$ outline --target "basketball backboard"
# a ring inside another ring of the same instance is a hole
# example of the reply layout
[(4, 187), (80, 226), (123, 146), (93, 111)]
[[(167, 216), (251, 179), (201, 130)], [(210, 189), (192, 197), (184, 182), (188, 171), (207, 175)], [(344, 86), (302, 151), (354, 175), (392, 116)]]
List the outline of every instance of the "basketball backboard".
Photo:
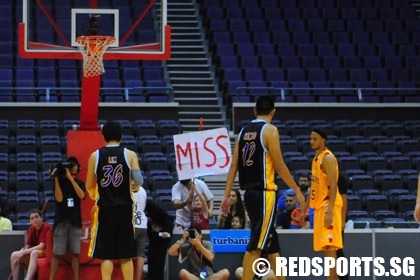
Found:
[(170, 29), (166, 21), (166, 0), (138, 0), (134, 1), (124, 0), (107, 0), (103, 1), (93, 0), (77, 0), (73, 1), (65, 0), (23, 0), (22, 11), (22, 18), (19, 28), (19, 55), (25, 58), (82, 59), (76, 39), (80, 36), (93, 35), (102, 35), (115, 37), (116, 41), (108, 49), (104, 55), (103, 60), (124, 60), (128, 59), (139, 60), (165, 60), (170, 58)]

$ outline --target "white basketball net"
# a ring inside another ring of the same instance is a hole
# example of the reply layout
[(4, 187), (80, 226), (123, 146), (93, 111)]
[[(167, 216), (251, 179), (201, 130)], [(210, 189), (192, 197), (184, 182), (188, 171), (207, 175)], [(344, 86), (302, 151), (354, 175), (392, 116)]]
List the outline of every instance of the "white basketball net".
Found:
[(96, 36), (83, 36), (77, 38), (78, 47), (83, 57), (83, 73), (85, 77), (91, 77), (100, 75), (105, 72), (103, 64), (103, 55), (110, 45), (115, 42), (115, 37), (103, 36), (100, 37)]

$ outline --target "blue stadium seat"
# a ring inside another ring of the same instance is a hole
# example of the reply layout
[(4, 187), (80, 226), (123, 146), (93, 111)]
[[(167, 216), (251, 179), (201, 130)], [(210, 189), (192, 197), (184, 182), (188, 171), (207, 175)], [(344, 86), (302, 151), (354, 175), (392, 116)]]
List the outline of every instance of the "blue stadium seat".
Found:
[[(262, 9), (259, 8), (254, 6), (252, 6), (257, 4), (257, 3), (253, 1), (249, 1), (250, 3), (254, 3), (252, 4), (254, 5), (245, 6), (245, 15), (244, 15), (246, 19), (250, 20), (250, 26), (251, 28), (251, 23), (253, 19), (262, 19)], [(258, 27), (257, 30), (265, 30), (263, 25), (262, 25)], [(245, 4), (243, 3), (242, 3), (243, 5)], [(252, 26), (255, 27), (255, 25)]]
[(416, 202), (416, 197), (417, 196), (408, 194), (409, 195), (400, 195), (395, 198), (396, 207), (396, 211), (400, 213), (405, 213), (415, 208)]
[(161, 137), (167, 135), (174, 135), (178, 134), (182, 132), (182, 128), (180, 126), (177, 121), (173, 120), (159, 120), (156, 122), (157, 134), (157, 135)]
[[(372, 176), (367, 174), (362, 174), (358, 175), (354, 175), (351, 177), (350, 178), (349, 184), (354, 193), (364, 189), (372, 189), (374, 188), (374, 184)], [(341, 164), (340, 162), (340, 166), (342, 166)]]
[(407, 139), (399, 141), (397, 143), (398, 150), (402, 153), (405, 154), (412, 151), (418, 151), (420, 150), (420, 146), (419, 142), (413, 139)]
[(380, 219), (380, 217), (376, 211), (388, 210), (388, 200), (386, 196), (382, 194), (377, 194), (375, 195), (367, 195), (364, 199), (365, 208), (368, 213), (374, 213), (374, 217), (377, 219)]
[(229, 31), (216, 31), (212, 33), (212, 39), (214, 43), (219, 44), (221, 43), (228, 44), (232, 43), (232, 39), (231, 34)]
[(231, 18), (228, 20), (229, 24), (229, 29), (227, 30), (234, 31), (247, 31), (247, 22), (242, 18)]
[(298, 151), (298, 148), (297, 141), (293, 139), (284, 139), (280, 141), (281, 148), (282, 152), (293, 151)]
[[(367, 218), (369, 217), (369, 213), (367, 211), (363, 210), (362, 211), (360, 206), (360, 208), (355, 207), (351, 207), (352, 210), (348, 210), (347, 215), (347, 219), (356, 220), (354, 219), (363, 218)], [(361, 199), (357, 196), (351, 196), (353, 197), (351, 198), (356, 197), (360, 200)], [(353, 209), (356, 208), (358, 209)]]
[(337, 159), (340, 167), (342, 170), (351, 169), (360, 169), (358, 158), (354, 156), (344, 156)]
[(380, 176), (379, 182), (380, 186), (380, 190), (384, 192), (388, 192), (389, 190), (396, 189), (402, 189), (404, 185), (402, 179), (400, 175), (394, 174), (390, 174), (388, 175), (384, 175)]
[(247, 81), (263, 81), (264, 79), (264, 77), (263, 70), (259, 68), (245, 68), (244, 71), (244, 79)]
[(286, 163), (288, 167), (291, 171), (295, 170), (304, 169), (308, 169), (310, 166), (310, 162), (306, 156), (293, 156), (288, 158), (287, 157)]
[(329, 19), (331, 20), (327, 20), (326, 25), (327, 30), (328, 30), (331, 32), (333, 32), (333, 40), (335, 43), (338, 43), (337, 38), (339, 38), (334, 36), (335, 35), (337, 34), (344, 35), (339, 37), (344, 38), (345, 35), (348, 38), (345, 40), (341, 42), (344, 43), (349, 43), (349, 34), (345, 32), (346, 30), (346, 21), (343, 19)]
[(155, 191), (159, 189), (167, 189), (172, 187), (175, 182), (174, 183), (174, 179), (172, 175), (154, 175), (150, 180), (151, 188), (154, 192)]
[(351, 147), (352, 153), (368, 152), (372, 152), (373, 150), (373, 145), (370, 139), (357, 139), (353, 141)]
[[(150, 173), (150, 171), (157, 170), (165, 170), (169, 172), (168, 170), (169, 165), (168, 164), (167, 157), (163, 156), (154, 156), (152, 157), (145, 157), (143, 160), (143, 165), (142, 165), (145, 171), (149, 171), (149, 172), (149, 176), (158, 175), (157, 174)], [(159, 175), (171, 175), (169, 173), (167, 174), (160, 174)]]
[(359, 18), (359, 12), (357, 8), (352, 7), (350, 8), (343, 8), (341, 12), (342, 19), (349, 20), (351, 19), (355, 19)]
[[(350, 211), (360, 211), (362, 208), (362, 203), (361, 198), (357, 195), (353, 194), (355, 195), (347, 195), (347, 205), (348, 215)], [(348, 217), (350, 218), (349, 215)]]
[(328, 20), (339, 19), (340, 17), (339, 13), (339, 9), (335, 8), (334, 5), (330, 5), (324, 6), (322, 4), (321, 8), (322, 18)]
[(224, 19), (226, 18), (224, 9), (222, 8), (224, 7), (207, 7), (205, 10), (204, 15), (205, 13), (206, 18), (211, 19)]
[(157, 200), (157, 204), (169, 214), (171, 215), (171, 213), (175, 213), (175, 209), (176, 210), (172, 201), (172, 196), (168, 196), (162, 195), (163, 196), (158, 196)]
[(377, 169), (387, 169), (388, 165), (384, 157), (378, 156), (376, 157), (369, 157), (365, 159), (366, 167), (366, 171), (369, 171), (367, 172)]
[(380, 139), (373, 142), (374, 144), (375, 150), (380, 154), (387, 151), (397, 151), (397, 147), (395, 141), (390, 139)]

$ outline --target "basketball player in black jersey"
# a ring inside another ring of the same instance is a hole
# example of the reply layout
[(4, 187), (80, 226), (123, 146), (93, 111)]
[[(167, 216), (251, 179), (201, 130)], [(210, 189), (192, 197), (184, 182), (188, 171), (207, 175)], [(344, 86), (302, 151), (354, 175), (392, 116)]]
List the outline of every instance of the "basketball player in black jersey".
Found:
[[(232, 163), (228, 174), (224, 196), (221, 206), (222, 214), (227, 215), (229, 207), (229, 197), (237, 172), (239, 172), (239, 182), (241, 189), (245, 190), (244, 198), (245, 206), (249, 216), (251, 233), (250, 240), (243, 261), (243, 280), (251, 280), (254, 276), (252, 266), (255, 260), (260, 257), (262, 253), (266, 255), (274, 271), (276, 270), (276, 259), (279, 255), (279, 246), (277, 233), (275, 229), (275, 213), (277, 186), (274, 181), (276, 172), (295, 193), (300, 205), (304, 205), (304, 198), (299, 188), (290, 173), (283, 159), (280, 147), (280, 140), (278, 129), (270, 124), (275, 112), (273, 97), (267, 95), (258, 97), (254, 111), (256, 119), (242, 129), (235, 144)], [(278, 277), (279, 280), (285, 277)]]
[(135, 255), (135, 248), (134, 229), (132, 220), (133, 216), (133, 204), (131, 184), (132, 179), (136, 185), (142, 186), (143, 180), (140, 170), (138, 158), (135, 152), (119, 146), (122, 139), (122, 128), (119, 123), (110, 121), (103, 126), (102, 131), (106, 146), (93, 152), (89, 157), (86, 185), (90, 198), (96, 201), (96, 207), (94, 215), (94, 222), (91, 241), (89, 249), (89, 256), (96, 258), (101, 259), (101, 272), (103, 280), (110, 280), (113, 269), (113, 260), (118, 258), (121, 262), (121, 269), (125, 280), (133, 280), (133, 264), (132, 259)]

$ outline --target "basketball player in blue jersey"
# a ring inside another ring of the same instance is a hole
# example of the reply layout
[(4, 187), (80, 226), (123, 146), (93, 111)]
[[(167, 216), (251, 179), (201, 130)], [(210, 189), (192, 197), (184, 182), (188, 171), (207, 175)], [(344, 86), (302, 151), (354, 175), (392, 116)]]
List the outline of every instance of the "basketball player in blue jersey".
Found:
[(94, 222), (91, 241), (88, 253), (90, 257), (101, 259), (101, 272), (103, 280), (110, 280), (113, 270), (113, 260), (118, 258), (121, 262), (121, 269), (125, 280), (132, 280), (134, 272), (132, 258), (136, 255), (133, 219), (133, 195), (131, 185), (131, 179), (137, 185), (142, 186), (143, 180), (140, 170), (138, 158), (135, 152), (119, 146), (122, 139), (122, 128), (120, 124), (112, 121), (107, 123), (102, 127), (102, 132), (106, 145), (92, 153), (89, 158), (86, 185), (90, 198), (96, 202), (96, 206), (94, 216)]
[[(224, 196), (221, 206), (221, 213), (227, 216), (229, 207), (229, 197), (237, 172), (239, 172), (239, 180), (240, 188), (245, 190), (244, 199), (245, 206), (249, 215), (251, 234), (249, 243), (243, 261), (243, 280), (251, 280), (254, 276), (252, 264), (262, 254), (267, 256), (273, 270), (276, 271), (276, 257), (279, 257), (279, 246), (277, 233), (275, 229), (276, 194), (278, 188), (274, 181), (276, 172), (295, 193), (300, 205), (304, 205), (304, 198), (299, 188), (290, 173), (284, 161), (280, 147), (280, 140), (278, 129), (269, 123), (275, 114), (274, 101), (271, 96), (259, 96), (254, 111), (256, 119), (241, 130), (235, 144), (232, 163), (228, 174)], [(281, 275), (278, 279), (285, 279)]]

